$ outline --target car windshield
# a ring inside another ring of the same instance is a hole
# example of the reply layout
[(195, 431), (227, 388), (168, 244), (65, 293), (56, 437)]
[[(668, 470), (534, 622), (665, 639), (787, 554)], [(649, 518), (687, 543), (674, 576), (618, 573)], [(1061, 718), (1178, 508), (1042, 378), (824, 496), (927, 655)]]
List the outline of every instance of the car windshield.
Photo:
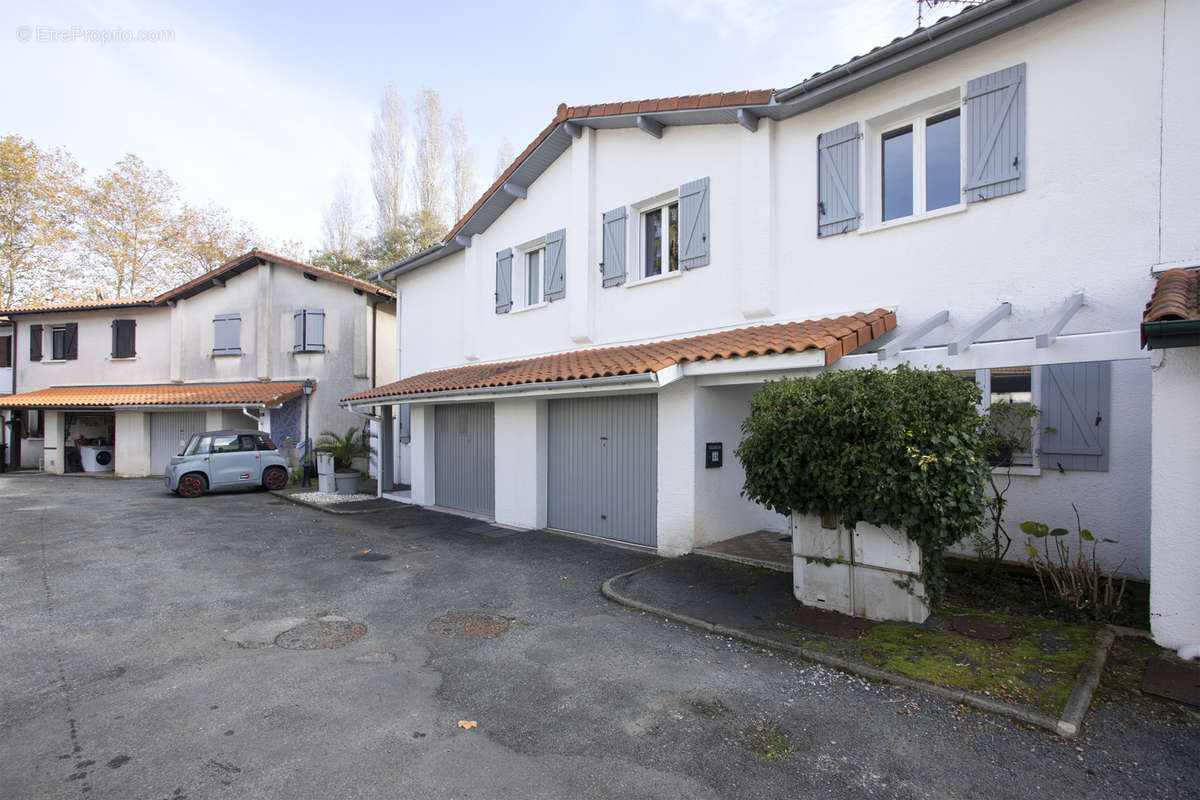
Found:
[(190, 440), (181, 455), (188, 456), (200, 454), (206, 454), (209, 452), (211, 436), (196, 434)]

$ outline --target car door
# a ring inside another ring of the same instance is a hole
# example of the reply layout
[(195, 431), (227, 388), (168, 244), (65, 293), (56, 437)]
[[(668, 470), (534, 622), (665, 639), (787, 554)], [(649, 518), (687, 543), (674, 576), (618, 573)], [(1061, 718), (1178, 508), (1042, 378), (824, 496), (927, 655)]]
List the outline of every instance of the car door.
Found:
[[(253, 449), (254, 445), (252, 436), (244, 436), (247, 444), (243, 445), (243, 436), (235, 433), (213, 434), (210, 461), (210, 470), (213, 487), (224, 487), (257, 483), (261, 477), (261, 464), (257, 453)], [(244, 451), (243, 446), (251, 449)]]

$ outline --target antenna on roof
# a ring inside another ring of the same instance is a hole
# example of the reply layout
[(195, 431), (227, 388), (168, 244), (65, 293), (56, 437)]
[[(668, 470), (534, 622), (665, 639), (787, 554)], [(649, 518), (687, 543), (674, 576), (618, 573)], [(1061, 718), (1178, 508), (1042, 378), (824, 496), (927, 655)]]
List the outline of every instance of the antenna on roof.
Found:
[(981, 4), (987, 0), (917, 0), (917, 23), (918, 27), (923, 27), (924, 23), (923, 19), (924, 11), (927, 7), (932, 12), (935, 7), (947, 5), (960, 6), (975, 6)]

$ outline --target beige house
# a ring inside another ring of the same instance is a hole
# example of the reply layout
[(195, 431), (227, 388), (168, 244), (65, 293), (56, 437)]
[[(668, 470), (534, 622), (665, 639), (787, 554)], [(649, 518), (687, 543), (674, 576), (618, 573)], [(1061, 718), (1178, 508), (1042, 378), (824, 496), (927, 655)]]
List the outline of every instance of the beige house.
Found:
[(377, 354), (376, 342), (390, 343), (395, 331), (395, 294), (379, 286), (259, 250), (253, 250), (196, 279), (154, 297), (3, 309), (0, 315), (12, 321), (6, 333), (0, 329), (0, 345), (8, 344), (10, 377), (0, 398), (8, 465), (56, 472), (111, 471), (123, 476), (157, 475), (192, 433), (219, 428), (259, 428), (282, 444), (291, 439), (303, 450), (307, 380), (313, 391), (307, 400), (311, 438), (328, 429), (341, 431), (364, 420), (340, 407), (337, 398), (394, 379), (394, 358)]

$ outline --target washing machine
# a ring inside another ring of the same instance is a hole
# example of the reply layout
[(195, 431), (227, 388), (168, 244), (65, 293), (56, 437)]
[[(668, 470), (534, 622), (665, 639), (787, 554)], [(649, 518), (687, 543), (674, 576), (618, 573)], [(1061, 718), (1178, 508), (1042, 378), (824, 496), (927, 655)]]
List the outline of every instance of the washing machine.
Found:
[(98, 472), (113, 471), (114, 465), (113, 448), (109, 446), (89, 446), (85, 445), (79, 447), (82, 467), (85, 472)]

